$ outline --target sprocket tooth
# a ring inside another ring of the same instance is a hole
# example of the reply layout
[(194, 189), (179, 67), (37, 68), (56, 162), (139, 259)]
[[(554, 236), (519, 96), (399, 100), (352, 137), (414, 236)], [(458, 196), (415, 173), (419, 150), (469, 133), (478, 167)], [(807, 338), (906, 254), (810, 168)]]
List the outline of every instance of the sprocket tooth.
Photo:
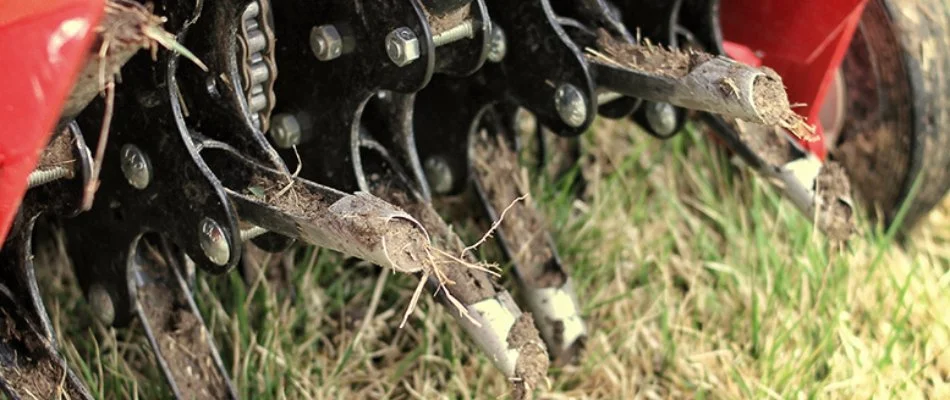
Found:
[(140, 240), (138, 254), (133, 259), (131, 266), (136, 288), (136, 312), (162, 371), (169, 385), (177, 399), (238, 399), (237, 395), (212, 339), (212, 335), (205, 325), (186, 282), (183, 278), (179, 261), (169, 250), (167, 243), (161, 243), (161, 250), (151, 246), (146, 237)]
[(72, 399), (92, 399), (88, 389), (69, 367), (66, 361), (58, 353), (54, 332), (37, 287), (33, 263), (32, 234), (36, 217), (24, 223), (18, 233), (9, 239), (0, 253), (0, 316), (0, 389), (12, 399), (49, 398), (59, 398), (65, 395)]
[(475, 138), (472, 154), (472, 170), (475, 187), (488, 216), (494, 221), (499, 221), (497, 236), (502, 249), (512, 263), (522, 296), (554, 358), (557, 363), (572, 363), (583, 349), (587, 334), (587, 328), (580, 314), (581, 310), (568, 272), (561, 262), (551, 238), (546, 230), (540, 213), (525, 195), (530, 192), (527, 180), (522, 176), (517, 155), (502, 135), (490, 135), (484, 131)]

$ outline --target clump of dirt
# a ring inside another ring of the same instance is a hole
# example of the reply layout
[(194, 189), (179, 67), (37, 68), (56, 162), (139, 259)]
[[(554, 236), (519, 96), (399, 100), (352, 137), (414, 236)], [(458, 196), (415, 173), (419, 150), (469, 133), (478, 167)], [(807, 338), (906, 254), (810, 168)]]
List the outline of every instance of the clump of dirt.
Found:
[(42, 340), (27, 324), (8, 314), (7, 310), (2, 310), (3, 316), (3, 327), (0, 331), (3, 346), (13, 353), (13, 358), (3, 360), (4, 365), (0, 366), (0, 375), (9, 387), (19, 392), (17, 394), (24, 398), (30, 397), (48, 399), (61, 398), (65, 395), (75, 398), (82, 398), (81, 393), (77, 393), (75, 388), (64, 379), (66, 372), (63, 368), (64, 361), (54, 358)]
[[(452, 255), (461, 254), (464, 248), (462, 241), (450, 228), (430, 204), (420, 201), (412, 201), (409, 195), (404, 192), (390, 188), (382, 188), (380, 195), (416, 218), (425, 228), (428, 232), (432, 246)], [(499, 290), (488, 274), (454, 260), (445, 260), (439, 264), (448, 279), (454, 283), (447, 285), (453, 295), (459, 299), (463, 304), (470, 305), (494, 296)], [(470, 264), (476, 264), (479, 262), (468, 254), (461, 259)]]
[(803, 117), (792, 110), (782, 80), (774, 70), (766, 67), (759, 68), (766, 74), (756, 78), (753, 83), (753, 103), (763, 122), (768, 125), (776, 125), (787, 129), (799, 138), (810, 141), (817, 140), (814, 127), (808, 124)]
[(263, 175), (254, 175), (251, 179), (246, 194), (262, 201), (287, 213), (311, 219), (322, 215), (327, 209), (323, 196), (319, 193), (313, 192), (305, 185), (291, 184), (292, 180), (279, 180)]
[[(626, 68), (672, 78), (679, 78), (685, 76), (697, 66), (714, 58), (711, 54), (692, 51), (687, 52), (665, 49), (660, 46), (651, 44), (648, 40), (641, 44), (633, 44), (614, 39), (606, 30), (600, 28), (598, 32), (597, 45), (598, 49), (614, 63)], [(589, 53), (587, 57), (593, 57)]]
[(430, 12), (427, 8), (424, 7), (424, 3), (420, 3), (427, 17), (433, 35), (436, 35), (454, 27), (459, 25), (467, 19), (471, 17), (471, 3), (457, 9), (449, 11), (443, 14), (438, 14)]
[(69, 175), (65, 178), (73, 178), (75, 171), (75, 160), (72, 149), (73, 147), (73, 141), (72, 136), (67, 129), (54, 136), (47, 145), (40, 157), (37, 167), (37, 169), (43, 170), (55, 167), (62, 167), (69, 170)]
[(510, 330), (507, 340), (509, 349), (516, 349), (519, 355), (515, 369), (515, 380), (513, 394), (513, 399), (525, 399), (529, 398), (533, 390), (544, 381), (549, 367), (549, 361), (544, 344), (537, 339), (539, 335), (531, 315), (527, 313), (520, 316)]
[(835, 162), (829, 161), (822, 168), (815, 183), (818, 226), (832, 241), (843, 242), (848, 240), (855, 230), (853, 218), (854, 211), (850, 199), (851, 190), (849, 181), (845, 172), (841, 165)]
[(501, 136), (489, 136), (485, 131), (478, 135), (473, 151), (473, 169), (496, 213), (507, 211), (501, 221), (499, 235), (508, 251), (520, 276), (526, 283), (535, 288), (560, 287), (566, 282), (567, 276), (557, 263), (553, 251), (546, 235), (547, 231), (543, 220), (529, 199), (522, 201), (515, 201), (528, 192), (528, 181), (519, 164), (517, 155)]

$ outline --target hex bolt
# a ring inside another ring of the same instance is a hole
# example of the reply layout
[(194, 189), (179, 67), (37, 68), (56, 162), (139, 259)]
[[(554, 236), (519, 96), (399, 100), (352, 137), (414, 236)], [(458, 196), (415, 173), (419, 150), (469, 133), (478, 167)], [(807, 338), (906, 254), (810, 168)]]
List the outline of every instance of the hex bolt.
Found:
[(121, 169), (129, 184), (133, 187), (140, 190), (144, 189), (149, 185), (151, 177), (151, 168), (148, 156), (136, 146), (132, 144), (126, 144), (121, 148), (120, 155), (121, 160), (120, 165)]
[(507, 50), (507, 42), (505, 34), (502, 28), (496, 24), (492, 24), (490, 31), (490, 39), (488, 52), (486, 56), (489, 61), (496, 63), (500, 62), (505, 57)]
[(93, 312), (100, 321), (105, 325), (110, 326), (114, 323), (115, 313), (114, 303), (111, 296), (100, 283), (93, 283), (90, 287), (88, 293), (88, 301)]
[(230, 245), (224, 232), (216, 221), (209, 218), (204, 218), (199, 225), (199, 235), (200, 245), (206, 256), (213, 263), (219, 265), (226, 265), (230, 258)]
[(400, 67), (410, 64), (421, 56), (420, 44), (414, 32), (410, 29), (406, 27), (400, 27), (390, 32), (386, 37), (386, 50), (389, 57), (394, 64)]
[(313, 53), (318, 60), (323, 61), (329, 61), (337, 58), (341, 56), (343, 52), (343, 39), (336, 27), (332, 25), (320, 25), (312, 28), (310, 34), (310, 46)]
[(296, 117), (291, 114), (282, 113), (274, 116), (271, 123), (270, 134), (276, 146), (280, 148), (290, 148), (300, 143), (302, 132), (300, 125)]
[(672, 135), (675, 131), (677, 122), (677, 117), (675, 107), (668, 103), (657, 103), (649, 102), (645, 111), (645, 115), (650, 128), (656, 133), (662, 136)]
[(432, 37), (432, 40), (435, 47), (438, 47), (453, 43), (466, 38), (470, 39), (474, 37), (475, 32), (473, 20), (469, 19)]
[(65, 178), (71, 175), (72, 171), (67, 168), (58, 166), (49, 169), (33, 171), (28, 177), (28, 188), (32, 188), (50, 183), (57, 180)]
[(450, 166), (444, 158), (439, 156), (434, 156), (425, 160), (423, 168), (426, 176), (426, 179), (433, 191), (438, 194), (446, 194), (450, 192), (454, 184), (454, 175)]
[(221, 98), (221, 94), (218, 87), (217, 79), (213, 75), (206, 78), (205, 84), (207, 93), (214, 99), (216, 100)]
[(573, 85), (568, 83), (564, 83), (557, 88), (555, 95), (555, 108), (563, 122), (574, 128), (580, 127), (586, 120), (588, 112), (586, 102), (583, 95), (578, 88)]

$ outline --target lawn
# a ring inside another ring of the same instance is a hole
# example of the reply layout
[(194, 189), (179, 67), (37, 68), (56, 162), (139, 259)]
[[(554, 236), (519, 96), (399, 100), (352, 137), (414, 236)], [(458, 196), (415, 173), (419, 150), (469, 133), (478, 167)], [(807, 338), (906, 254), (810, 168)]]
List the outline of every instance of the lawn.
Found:
[[(551, 370), (549, 387), (538, 389), (537, 398), (547, 398), (950, 398), (950, 289), (950, 201), (903, 240), (860, 217), (858, 236), (844, 248), (828, 243), (813, 225), (764, 180), (735, 165), (694, 128), (665, 143), (651, 138), (629, 125), (602, 121), (586, 137), (581, 173), (587, 181), (586, 194), (575, 198), (567, 186), (539, 177), (533, 194), (548, 219), (565, 264), (569, 265), (592, 333), (579, 364)], [(416, 281), (413, 277), (381, 273), (371, 266), (348, 262), (328, 251), (300, 249), (293, 279), (294, 298), (265, 279), (245, 288), (236, 272), (228, 276), (200, 276), (194, 291), (242, 398), (252, 399), (421, 398), (505, 398), (510, 386), (429, 295), (424, 296), (405, 329), (397, 328)], [(168, 398), (140, 328), (118, 331), (95, 322), (67, 266), (51, 255), (38, 255), (41, 286), (65, 356), (98, 398)], [(458, 228), (468, 242), (476, 240), (482, 229), (465, 222)], [(378, 308), (369, 307), (376, 285), (382, 285)], [(493, 259), (499, 252), (484, 246), (482, 255)]]

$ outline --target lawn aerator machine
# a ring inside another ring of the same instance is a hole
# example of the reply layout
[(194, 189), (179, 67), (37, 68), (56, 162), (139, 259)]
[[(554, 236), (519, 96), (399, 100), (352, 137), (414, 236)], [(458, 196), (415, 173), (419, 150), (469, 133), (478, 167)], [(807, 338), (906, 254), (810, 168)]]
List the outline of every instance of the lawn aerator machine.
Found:
[[(571, 278), (532, 201), (518, 160), (524, 117), (536, 120), (535, 134), (570, 140), (590, 129), (596, 118), (632, 119), (657, 139), (671, 138), (692, 119), (747, 166), (769, 178), (832, 242), (845, 242), (854, 231), (855, 197), (884, 223), (911, 226), (936, 205), (950, 187), (950, 9), (942, 0), (150, 0), (52, 0), (0, 2), (0, 48), (6, 72), (0, 91), (0, 232), (3, 242), (0, 277), (0, 386), (9, 398), (91, 398), (89, 391), (58, 353), (56, 336), (38, 289), (33, 261), (35, 225), (51, 224), (62, 230), (77, 281), (101, 321), (121, 328), (138, 319), (172, 391), (180, 399), (238, 397), (191, 293), (194, 269), (220, 275), (237, 267), (249, 246), (277, 254), (298, 243), (317, 246), (419, 278), (412, 305), (423, 290), (431, 290), (477, 346), (513, 384), (513, 397), (526, 398), (544, 379), (550, 363), (571, 363), (581, 356), (588, 330)], [(519, 302), (495, 281), (496, 271), (464, 244), (450, 227), (457, 215), (439, 215), (433, 200), (473, 192), (515, 275)], [(540, 152), (563, 151), (542, 137)]]

